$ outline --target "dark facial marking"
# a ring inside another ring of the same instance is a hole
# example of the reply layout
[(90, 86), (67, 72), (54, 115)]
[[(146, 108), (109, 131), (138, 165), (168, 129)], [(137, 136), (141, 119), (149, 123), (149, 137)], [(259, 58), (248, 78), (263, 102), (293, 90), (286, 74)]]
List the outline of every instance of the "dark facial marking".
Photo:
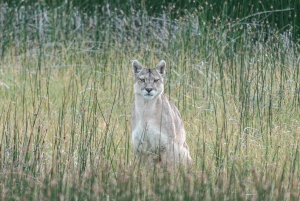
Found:
[(153, 75), (154, 77), (154, 70), (156, 69), (145, 68), (147, 69), (145, 69), (148, 74), (149, 72), (149, 83), (152, 77)]
[(151, 73), (152, 75), (151, 69), (149, 69), (149, 82), (151, 79)]

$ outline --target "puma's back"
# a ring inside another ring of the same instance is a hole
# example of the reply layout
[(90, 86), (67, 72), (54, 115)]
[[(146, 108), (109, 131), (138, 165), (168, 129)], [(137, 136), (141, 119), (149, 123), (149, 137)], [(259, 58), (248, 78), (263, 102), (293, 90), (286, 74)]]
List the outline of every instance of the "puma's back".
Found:
[(186, 136), (184, 126), (179, 112), (175, 105), (171, 103), (163, 93), (164, 87), (163, 79), (165, 72), (166, 64), (163, 60), (157, 64), (156, 68), (143, 68), (139, 62), (135, 60), (132, 65), (135, 78), (134, 87), (135, 99), (133, 104), (131, 124), (132, 136), (134, 151), (137, 158), (149, 164), (154, 164), (162, 162), (163, 164), (178, 163), (191, 163), (192, 159), (191, 159), (188, 146), (186, 142)]

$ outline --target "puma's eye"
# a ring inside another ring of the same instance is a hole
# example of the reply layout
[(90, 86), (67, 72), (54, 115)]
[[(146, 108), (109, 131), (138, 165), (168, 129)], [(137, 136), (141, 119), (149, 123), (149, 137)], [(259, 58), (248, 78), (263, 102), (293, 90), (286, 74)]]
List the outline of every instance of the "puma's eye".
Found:
[(138, 79), (142, 82), (145, 82), (145, 79)]
[(154, 82), (158, 82), (159, 80), (160, 79), (155, 79)]

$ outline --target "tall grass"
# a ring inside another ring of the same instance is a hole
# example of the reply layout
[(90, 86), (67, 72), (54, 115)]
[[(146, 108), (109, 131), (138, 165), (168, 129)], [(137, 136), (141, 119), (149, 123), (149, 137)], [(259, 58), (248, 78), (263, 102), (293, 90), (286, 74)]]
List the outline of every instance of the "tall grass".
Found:
[[(0, 114), (1, 129), (0, 144), (0, 193), (2, 200), (16, 200), (20, 199), (35, 200), (124, 200), (300, 200), (299, 144), (300, 120), (299, 109), (299, 44), (293, 42), (288, 32), (281, 32), (275, 27), (266, 39), (264, 29), (238, 18), (228, 23), (226, 9), (213, 22), (207, 19), (211, 6), (188, 12), (182, 17), (174, 20), (168, 11), (154, 17), (143, 10), (135, 10), (129, 16), (121, 10), (105, 10), (101, 13), (85, 14), (78, 7), (71, 9), (66, 5), (50, 9), (41, 2), (31, 6), (8, 7), (5, 3), (1, 5), (1, 21)], [(181, 111), (187, 133), (187, 139), (194, 163), (190, 169), (173, 172), (158, 168), (151, 169), (142, 166), (134, 160), (130, 129), (130, 114), (133, 97), (131, 69), (132, 59), (138, 59), (147, 66), (151, 67), (161, 59), (167, 60), (165, 92)]]

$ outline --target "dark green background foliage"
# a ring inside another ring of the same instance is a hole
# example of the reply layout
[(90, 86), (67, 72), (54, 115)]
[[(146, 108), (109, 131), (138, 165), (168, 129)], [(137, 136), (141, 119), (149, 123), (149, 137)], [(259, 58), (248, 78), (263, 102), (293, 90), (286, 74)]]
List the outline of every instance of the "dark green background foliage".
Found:
[[(124, 12), (126, 15), (130, 15), (132, 11), (146, 11), (150, 16), (157, 15), (164, 13), (168, 14), (172, 19), (182, 17), (187, 13), (196, 13), (201, 11), (205, 11), (206, 21), (215, 24), (215, 19), (219, 18), (224, 22), (231, 22), (241, 18), (244, 24), (252, 23), (265, 29), (276, 29), (282, 32), (288, 31), (292, 33), (292, 37), (294, 41), (300, 36), (300, 22), (299, 18), (300, 8), (300, 0), (234, 0), (220, 1), (210, 0), (158, 0), (113, 0), (109, 1), (87, 0), (76, 0), (72, 1), (68, 0), (65, 6), (69, 9), (79, 8), (84, 12), (88, 14), (93, 15), (95, 12), (100, 13), (106, 12), (108, 10), (116, 10)], [(11, 7), (24, 5), (25, 6), (31, 6), (37, 2), (42, 2), (43, 6), (54, 8), (62, 5), (66, 1), (56, 0), (46, 0), (42, 1), (32, 0), (23, 1), (19, 0), (6, 0), (1, 2), (7, 3)]]

